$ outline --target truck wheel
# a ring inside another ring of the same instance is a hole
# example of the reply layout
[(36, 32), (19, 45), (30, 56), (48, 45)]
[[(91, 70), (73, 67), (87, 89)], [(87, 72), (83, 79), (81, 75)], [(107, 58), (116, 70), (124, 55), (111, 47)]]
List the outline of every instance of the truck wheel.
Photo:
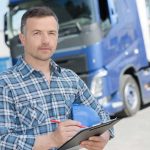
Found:
[(139, 88), (136, 81), (135, 80), (131, 75), (124, 75), (122, 78), (120, 90), (123, 98), (124, 106), (124, 110), (119, 114), (123, 117), (126, 117), (134, 115), (140, 108), (141, 104), (141, 101)]

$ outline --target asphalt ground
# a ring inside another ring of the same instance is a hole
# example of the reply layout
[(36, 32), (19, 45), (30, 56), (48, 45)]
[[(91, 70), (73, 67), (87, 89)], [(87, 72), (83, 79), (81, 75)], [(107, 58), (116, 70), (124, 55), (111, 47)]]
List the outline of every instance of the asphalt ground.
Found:
[[(147, 105), (144, 109), (140, 110), (137, 114), (131, 117), (125, 118), (121, 120), (114, 126), (115, 134), (115, 138), (111, 139), (107, 145), (105, 149), (106, 150), (150, 150), (150, 105)], [(82, 148), (82, 149), (79, 150), (87, 150)]]
[(150, 105), (145, 108), (141, 110), (135, 115), (131, 117), (125, 118), (121, 120), (114, 126), (115, 132), (115, 138), (109, 141), (108, 145), (106, 146), (105, 150), (150, 150)]

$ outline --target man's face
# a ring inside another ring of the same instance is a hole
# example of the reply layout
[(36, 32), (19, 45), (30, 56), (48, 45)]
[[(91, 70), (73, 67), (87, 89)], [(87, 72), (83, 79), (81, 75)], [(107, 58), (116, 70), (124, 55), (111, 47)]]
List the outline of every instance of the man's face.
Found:
[(58, 24), (54, 17), (50, 16), (45, 16), (47, 17), (35, 18), (28, 18), (26, 22), (26, 24), (24, 28), (24, 34), (20, 34), (20, 40), (24, 47), (25, 60), (28, 61), (47, 61), (52, 56), (56, 49), (58, 37)]

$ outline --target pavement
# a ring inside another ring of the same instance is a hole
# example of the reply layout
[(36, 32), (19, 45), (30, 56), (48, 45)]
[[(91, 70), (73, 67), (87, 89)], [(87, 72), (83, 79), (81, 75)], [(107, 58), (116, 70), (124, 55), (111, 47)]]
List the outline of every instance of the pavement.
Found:
[(150, 150), (150, 106), (147, 106), (147, 107), (141, 110), (135, 115), (131, 117), (125, 118), (123, 119), (114, 126), (115, 132), (115, 138), (109, 141), (108, 145), (106, 146), (105, 150)]
[[(125, 118), (121, 120), (114, 126), (115, 134), (115, 138), (111, 139), (104, 150), (150, 150), (150, 105), (145, 108), (141, 110), (135, 115), (131, 117)], [(83, 148), (79, 150), (87, 150)]]

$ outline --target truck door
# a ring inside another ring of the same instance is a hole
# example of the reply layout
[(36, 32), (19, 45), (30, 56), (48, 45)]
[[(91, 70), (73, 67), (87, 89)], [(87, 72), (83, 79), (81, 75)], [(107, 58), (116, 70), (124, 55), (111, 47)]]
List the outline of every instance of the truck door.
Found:
[[(132, 4), (128, 2), (130, 1), (122, 0), (99, 0), (99, 4), (101, 25), (101, 29), (104, 33), (104, 37), (102, 41), (103, 58), (105, 58), (103, 63), (104, 67), (108, 70), (110, 83), (109, 86), (109, 92), (111, 92), (107, 94), (114, 93), (118, 89), (120, 80), (119, 82), (121, 72), (123, 72), (124, 68), (131, 64), (131, 65), (136, 62), (131, 62), (135, 59), (132, 58), (135, 57), (133, 54), (134, 54), (133, 50), (136, 49), (137, 44), (136, 42), (137, 38), (135, 30), (135, 25), (137, 25), (133, 19), (137, 19), (135, 17), (135, 7), (132, 11), (132, 6), (126, 4)], [(139, 55), (136, 54), (136, 58), (137, 61), (139, 56)]]

